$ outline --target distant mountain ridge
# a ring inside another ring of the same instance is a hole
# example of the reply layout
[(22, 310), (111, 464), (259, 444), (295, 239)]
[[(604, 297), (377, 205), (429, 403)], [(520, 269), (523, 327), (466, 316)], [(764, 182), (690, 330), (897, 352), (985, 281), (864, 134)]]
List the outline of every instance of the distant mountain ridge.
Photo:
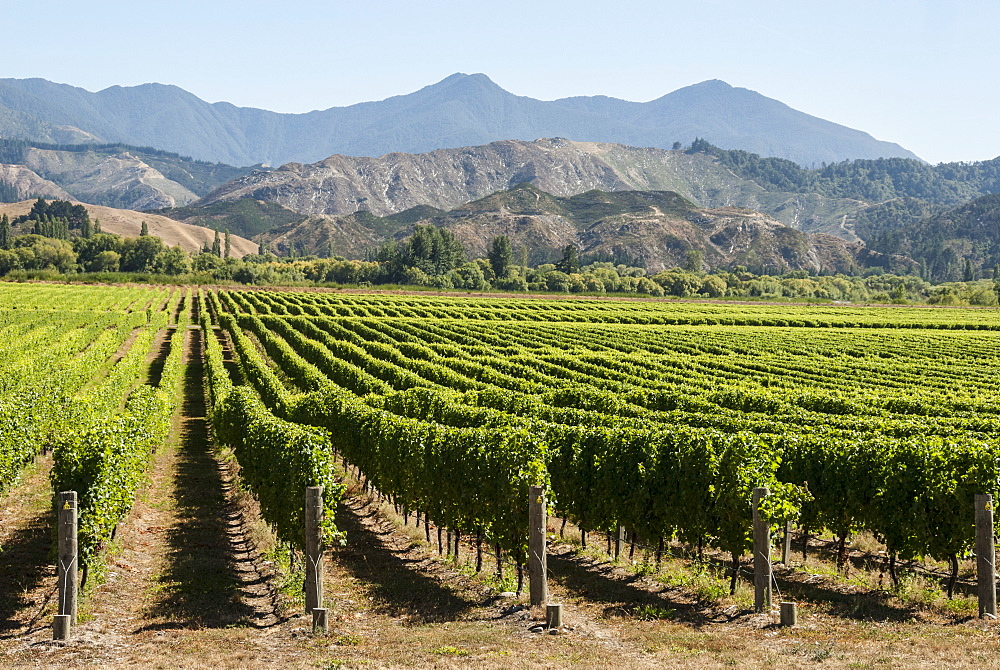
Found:
[(362, 209), (381, 217), (422, 205), (448, 210), (521, 183), (529, 183), (546, 192), (564, 198), (591, 190), (614, 191), (674, 191), (701, 207), (739, 206), (763, 212), (789, 226), (809, 232), (828, 232), (856, 240), (850, 231), (841, 230), (843, 216), (868, 204), (852, 198), (773, 190), (746, 176), (739, 176), (710, 154), (600, 143), (584, 143), (557, 138), (532, 141), (512, 140), (456, 149), (442, 149), (422, 154), (393, 153), (377, 158), (335, 155), (314, 164), (287, 164), (274, 171), (256, 171), (227, 183), (195, 204), (201, 206), (247, 199), (270, 202), (305, 215), (346, 215)]
[(260, 239), (283, 253), (294, 247), (296, 252), (362, 258), (372, 247), (408, 236), (417, 224), (431, 224), (451, 230), (471, 257), (485, 257), (494, 236), (507, 235), (518, 254), (522, 249), (529, 264), (555, 262), (568, 244), (576, 245), (584, 259), (639, 265), (653, 272), (684, 265), (689, 251), (700, 251), (706, 268), (746, 266), (754, 271), (779, 273), (791, 270), (853, 273), (870, 266), (910, 268), (912, 261), (873, 254), (863, 247), (829, 235), (811, 235), (790, 228), (761, 213), (735, 208), (700, 208), (671, 191), (590, 191), (570, 197), (558, 197), (524, 183), (445, 212), (422, 206), (386, 217), (378, 217), (364, 211), (341, 217), (313, 216), (261, 235)]
[(547, 102), (509, 93), (482, 74), (457, 74), (414, 92), (382, 100), (300, 114), (283, 114), (224, 103), (209, 104), (177, 86), (152, 84), (130, 87), (113, 86), (96, 93), (40, 79), (0, 79), (0, 137), (52, 142), (117, 142), (156, 147), (201, 159), (237, 165), (316, 161), (331, 155), (378, 156), (394, 152), (418, 153), (512, 139), (531, 140), (541, 137), (564, 137), (577, 140), (666, 148), (702, 137), (718, 147), (743, 149), (766, 156), (783, 157), (807, 166), (856, 158), (917, 157), (897, 144), (875, 140), (869, 134), (805, 114), (753, 91), (713, 80), (680, 89), (649, 102), (639, 103), (602, 96), (571, 97)]

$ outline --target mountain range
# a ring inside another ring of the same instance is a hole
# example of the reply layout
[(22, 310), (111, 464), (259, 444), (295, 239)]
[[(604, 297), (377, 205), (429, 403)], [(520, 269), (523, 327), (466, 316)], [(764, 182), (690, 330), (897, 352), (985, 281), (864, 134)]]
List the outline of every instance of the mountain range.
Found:
[(802, 233), (758, 212), (733, 207), (701, 208), (672, 191), (589, 191), (569, 197), (555, 196), (524, 182), (512, 188), (492, 194), (446, 212), (423, 205), (382, 218), (365, 211), (337, 217), (312, 216), (269, 231), (258, 238), (279, 251), (357, 257), (376, 246), (408, 237), (418, 224), (450, 229), (471, 257), (486, 257), (492, 238), (505, 234), (524, 261), (534, 265), (559, 260), (566, 245), (575, 245), (584, 260), (640, 265), (652, 273), (684, 265), (690, 251), (700, 251), (705, 268), (745, 266), (756, 272), (782, 273), (791, 270), (852, 273), (871, 267), (912, 270), (912, 261), (869, 252), (865, 247), (831, 235)]
[(783, 157), (807, 166), (858, 158), (917, 157), (899, 145), (876, 140), (866, 133), (805, 114), (755, 92), (713, 80), (689, 86), (642, 104), (604, 96), (583, 96), (544, 101), (509, 93), (482, 74), (456, 74), (412, 93), (382, 100), (299, 114), (283, 114), (220, 102), (211, 104), (176, 86), (151, 84), (129, 87), (113, 86), (96, 93), (42, 79), (0, 79), (0, 137), (61, 144), (114, 143), (154, 147), (202, 160), (239, 165), (315, 162), (334, 154), (375, 157), (394, 152), (418, 153), (512, 139), (531, 140), (541, 137), (563, 137), (575, 140), (665, 148), (702, 138), (719, 147), (742, 149), (766, 156)]

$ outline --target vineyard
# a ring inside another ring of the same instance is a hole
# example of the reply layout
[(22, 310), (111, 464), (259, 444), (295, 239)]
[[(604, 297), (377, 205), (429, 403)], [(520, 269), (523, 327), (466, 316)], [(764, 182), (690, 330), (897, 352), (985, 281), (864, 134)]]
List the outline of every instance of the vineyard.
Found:
[(179, 408), (185, 338), (200, 338), (208, 419), (216, 445), (232, 450), (241, 488), (251, 495), (261, 518), (282, 546), (305, 547), (305, 487), (324, 487), (323, 538), (332, 552), (353, 542), (338, 524), (338, 508), (351, 482), (392, 505), (406, 524), (415, 513), (430, 544), (432, 525), (456, 544), (466, 540), (481, 570), (484, 554), (519, 571), (528, 562), (529, 486), (544, 487), (552, 522), (577, 528), (585, 549), (588, 534), (619, 538), (660, 555), (677, 546), (695, 562), (725, 560), (732, 592), (752, 553), (754, 488), (769, 489), (760, 511), (774, 529), (792, 528), (805, 557), (811, 537), (830, 536), (837, 569), (846, 567), (851, 539), (862, 535), (877, 541), (889, 578), (898, 587), (902, 565), (926, 559), (947, 565), (943, 585), (951, 596), (976, 542), (973, 496), (1000, 493), (1000, 322), (994, 310), (706, 304), (643, 301), (504, 299), (314, 292), (0, 285), (0, 490), (15, 496), (21, 472), (42, 453), (51, 452), (51, 490), (79, 493), (79, 561), (84, 568), (108, 547), (147, 479), (147, 471)]
[(896, 560), (930, 556), (956, 564), (975, 544), (972, 502), (975, 493), (995, 493), (1000, 482), (998, 375), (994, 314), (986, 311), (820, 308), (707, 306), (585, 301), (473, 300), (222, 291), (211, 296), (213, 312), (239, 355), (242, 373), (272, 413), (295, 424), (328, 429), (333, 448), (402, 509), (421, 511), (439, 526), (477, 534), (523, 562), (527, 510), (524, 492), (531, 483), (549, 489), (554, 512), (588, 531), (617, 532), (621, 527), (650, 544), (670, 538), (731, 553), (735, 566), (750, 547), (752, 488), (770, 488), (767, 513), (774, 523), (795, 519), (806, 532), (830, 529), (844, 542), (849, 535), (867, 530), (886, 545), (893, 579)]

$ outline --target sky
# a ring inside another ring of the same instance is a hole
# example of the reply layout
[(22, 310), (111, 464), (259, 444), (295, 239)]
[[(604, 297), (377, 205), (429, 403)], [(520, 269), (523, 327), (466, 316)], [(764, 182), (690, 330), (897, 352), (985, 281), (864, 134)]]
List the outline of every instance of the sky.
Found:
[(95, 91), (111, 86), (155, 82), (180, 86), (205, 100), (296, 113), (404, 95), (457, 72), (485, 74), (511, 93), (547, 100), (576, 95), (605, 95), (642, 102), (710, 78), (754, 90), (799, 110), (899, 144), (932, 163), (991, 159), (1000, 155), (1000, 54), (995, 35), (1000, 19), (998, 0), (835, 0), (756, 1), (738, 0), (619, 0), (615, 2), (546, 0), (487, 2), (469, 0), (235, 1), (0, 0), (0, 21), (7, 37), (0, 62), (0, 77), (38, 77)]

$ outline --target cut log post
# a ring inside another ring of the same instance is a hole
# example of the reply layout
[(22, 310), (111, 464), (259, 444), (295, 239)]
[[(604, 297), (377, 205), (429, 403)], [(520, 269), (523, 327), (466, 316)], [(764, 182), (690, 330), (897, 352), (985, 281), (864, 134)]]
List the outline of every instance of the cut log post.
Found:
[(312, 628), (314, 635), (325, 635), (329, 633), (328, 608), (317, 607), (312, 610), (313, 623)]
[(532, 485), (529, 489), (529, 550), (528, 563), (530, 598), (530, 606), (538, 606), (544, 604), (547, 599), (547, 567), (545, 530), (546, 526), (546, 509), (544, 488)]
[(55, 615), (53, 621), (53, 640), (60, 641), (69, 641), (71, 637), (71, 615)]
[(979, 617), (984, 618), (997, 616), (997, 596), (995, 558), (996, 554), (994, 533), (993, 504), (992, 494), (976, 494), (975, 502), (977, 575), (979, 610)]
[(77, 625), (78, 597), (78, 500), (76, 491), (59, 492), (58, 501), (58, 563), (57, 570), (58, 598), (58, 614), (69, 616), (70, 626)]
[(793, 602), (780, 602), (780, 625), (788, 627), (795, 626), (797, 623), (797, 617), (796, 604)]
[(553, 629), (558, 629), (562, 627), (563, 623), (563, 608), (562, 604), (546, 604), (546, 628)]
[(614, 550), (614, 560), (618, 561), (621, 554), (622, 547), (625, 541), (625, 530), (624, 526), (618, 526), (615, 537)]
[(755, 596), (755, 611), (760, 612), (770, 611), (772, 597), (771, 584), (772, 579), (770, 555), (771, 546), (770, 535), (770, 525), (760, 514), (760, 501), (769, 495), (767, 487), (759, 487), (754, 489), (752, 498), (754, 553), (753, 557)]
[(323, 570), (322, 555), (323, 543), (322, 532), (323, 510), (323, 486), (306, 488), (305, 511), (306, 522), (305, 535), (305, 608), (306, 614), (312, 613), (315, 609), (323, 607)]

